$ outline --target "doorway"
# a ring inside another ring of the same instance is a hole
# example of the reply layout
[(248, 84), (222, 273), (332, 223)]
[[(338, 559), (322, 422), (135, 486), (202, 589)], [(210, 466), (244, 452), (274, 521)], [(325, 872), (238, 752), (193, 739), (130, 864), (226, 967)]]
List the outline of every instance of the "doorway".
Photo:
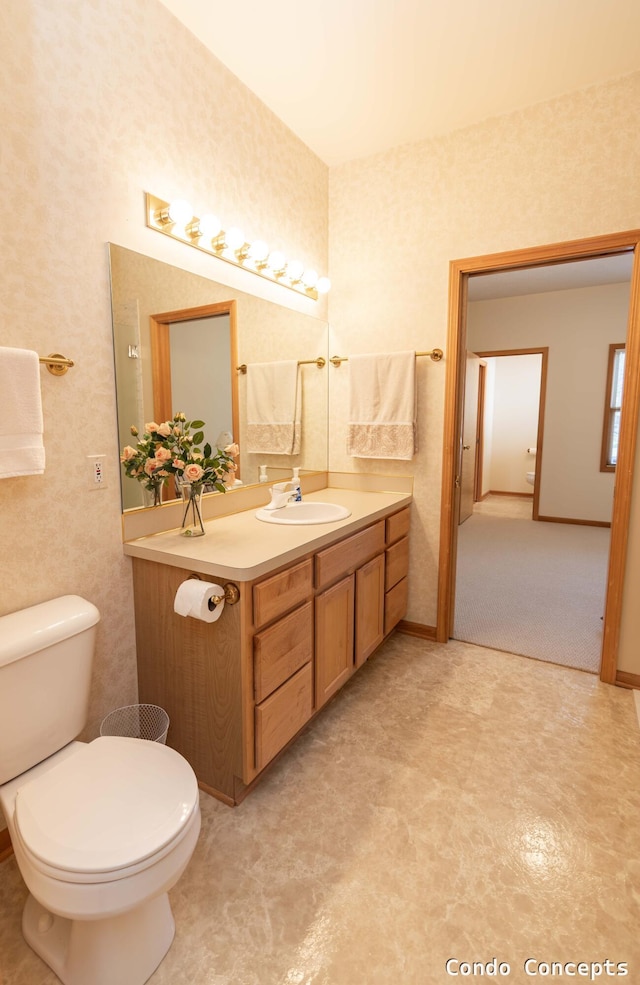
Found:
[(638, 378), (640, 363), (640, 268), (638, 260), (639, 230), (523, 250), (453, 261), (450, 265), (450, 299), (444, 441), (437, 639), (443, 642), (450, 638), (453, 626), (460, 486), (460, 458), (462, 450), (463, 397), (466, 359), (466, 315), (469, 277), (473, 274), (519, 270), (592, 258), (628, 254), (633, 255), (627, 341), (625, 389), (621, 412), (619, 457), (615, 478), (615, 496), (612, 519), (600, 676), (603, 681), (615, 684), (617, 654), (620, 626), (628, 525), (629, 521), (640, 393)]

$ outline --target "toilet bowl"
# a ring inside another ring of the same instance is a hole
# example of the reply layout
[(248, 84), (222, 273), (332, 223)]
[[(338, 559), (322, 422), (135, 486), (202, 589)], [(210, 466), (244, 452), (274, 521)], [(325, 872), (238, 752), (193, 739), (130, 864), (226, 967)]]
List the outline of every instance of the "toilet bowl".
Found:
[(170, 948), (176, 928), (167, 894), (183, 873), (194, 851), (200, 828), (198, 783), (190, 765), (178, 752), (160, 743), (118, 736), (102, 736), (86, 744), (75, 739), (86, 723), (95, 633), (100, 614), (94, 605), (77, 596), (64, 596), (0, 618), (0, 808), (6, 819), (17, 862), (29, 893), (21, 919), (24, 939), (66, 985), (144, 985)]
[(526, 473), (526, 479), (527, 483), (531, 485), (535, 485), (535, 471), (529, 471), (527, 472)]
[(172, 943), (175, 927), (167, 895), (187, 866), (199, 835), (200, 821), (197, 781), (188, 763), (170, 747), (138, 739), (103, 736), (88, 744), (74, 742), (28, 772), (0, 787), (0, 803), (8, 825), (19, 867), (30, 894), (23, 916), (23, 934), (28, 942), (66, 985), (140, 985), (153, 973)]

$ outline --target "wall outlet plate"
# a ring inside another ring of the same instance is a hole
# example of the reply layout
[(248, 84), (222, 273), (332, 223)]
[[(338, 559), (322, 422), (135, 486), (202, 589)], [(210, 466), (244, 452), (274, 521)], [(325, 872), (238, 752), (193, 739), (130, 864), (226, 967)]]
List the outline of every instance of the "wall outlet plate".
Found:
[(105, 466), (106, 464), (106, 455), (98, 454), (100, 455), (91, 455), (87, 456), (87, 480), (88, 488), (93, 491), (106, 488), (107, 482)]

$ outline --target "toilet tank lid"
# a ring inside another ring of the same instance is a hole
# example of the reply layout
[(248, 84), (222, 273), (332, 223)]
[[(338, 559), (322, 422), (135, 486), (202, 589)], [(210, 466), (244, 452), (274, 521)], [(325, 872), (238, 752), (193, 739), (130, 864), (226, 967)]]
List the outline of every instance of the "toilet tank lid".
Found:
[(0, 617), (0, 667), (8, 664), (79, 634), (97, 624), (100, 618), (99, 610), (91, 603), (77, 595), (66, 595)]

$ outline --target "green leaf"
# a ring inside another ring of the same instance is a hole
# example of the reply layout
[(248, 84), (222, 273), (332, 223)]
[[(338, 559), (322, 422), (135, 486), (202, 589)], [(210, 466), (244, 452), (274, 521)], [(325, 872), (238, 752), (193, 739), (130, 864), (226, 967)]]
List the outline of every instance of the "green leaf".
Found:
[(198, 431), (197, 433), (193, 435), (193, 441), (195, 445), (199, 445), (204, 439), (204, 434), (202, 431)]
[(210, 444), (206, 443), (204, 447), (204, 456), (207, 460), (211, 458), (212, 448)]
[(205, 422), (203, 421), (197, 421), (193, 420), (195, 421), (190, 422), (191, 426), (195, 428), (200, 428), (204, 427)]

